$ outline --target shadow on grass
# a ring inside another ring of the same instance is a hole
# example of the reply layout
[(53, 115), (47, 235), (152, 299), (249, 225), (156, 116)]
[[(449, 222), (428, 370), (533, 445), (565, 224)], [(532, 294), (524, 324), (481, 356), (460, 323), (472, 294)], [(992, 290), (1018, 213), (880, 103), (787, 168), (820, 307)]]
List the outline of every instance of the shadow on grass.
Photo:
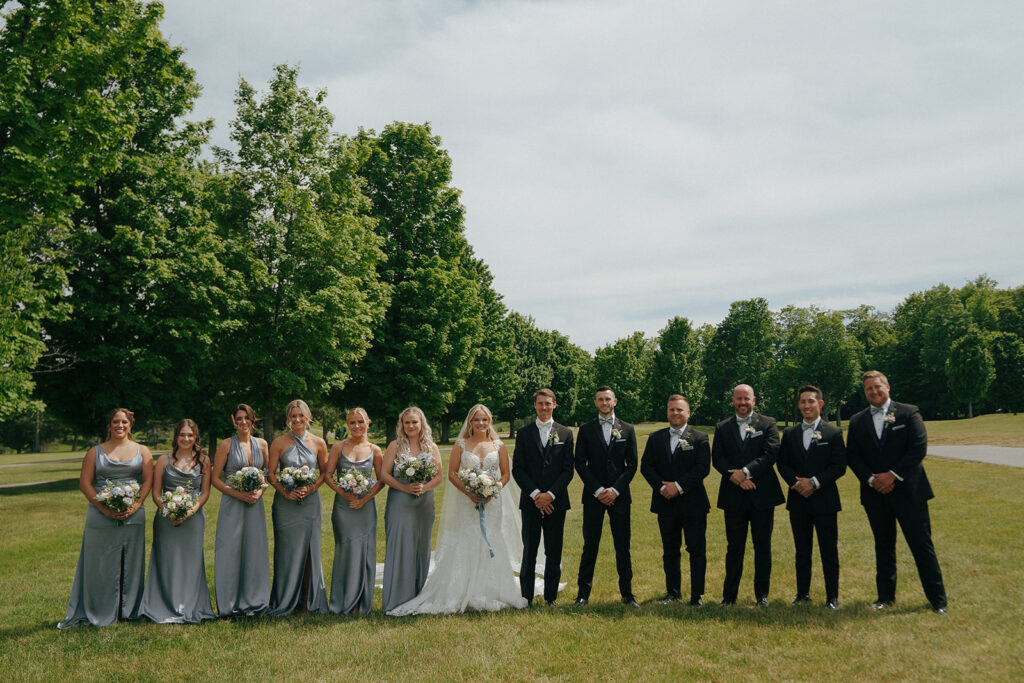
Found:
[(35, 483), (17, 484), (0, 487), (0, 496), (9, 496), (29, 494), (48, 493), (60, 493), (79, 490), (79, 477), (75, 477), (41, 483)]

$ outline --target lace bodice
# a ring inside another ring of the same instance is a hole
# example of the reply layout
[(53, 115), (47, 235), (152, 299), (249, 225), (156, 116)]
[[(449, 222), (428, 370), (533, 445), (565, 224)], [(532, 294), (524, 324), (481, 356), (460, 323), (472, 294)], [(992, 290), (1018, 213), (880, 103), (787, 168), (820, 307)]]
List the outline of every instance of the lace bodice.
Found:
[(460, 438), (457, 443), (463, 449), (461, 454), (460, 465), (460, 469), (472, 468), (479, 467), (491, 473), (495, 476), (500, 478), (499, 454), (497, 450), (501, 443), (500, 441), (492, 442), (491, 446), (492, 450), (487, 453), (482, 457), (466, 449), (465, 440)]

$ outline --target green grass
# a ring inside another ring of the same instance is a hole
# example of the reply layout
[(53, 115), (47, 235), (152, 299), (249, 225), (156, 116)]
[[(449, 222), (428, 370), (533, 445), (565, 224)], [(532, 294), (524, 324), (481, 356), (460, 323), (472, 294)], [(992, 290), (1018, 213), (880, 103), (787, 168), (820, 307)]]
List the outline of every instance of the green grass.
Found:
[[(898, 603), (893, 610), (877, 614), (866, 607), (875, 598), (872, 537), (850, 473), (839, 481), (845, 509), (839, 516), (841, 572), (840, 611), (824, 610), (820, 566), (815, 558), (812, 607), (794, 608), (793, 546), (785, 510), (777, 510), (773, 552), (772, 604), (765, 610), (753, 609), (750, 547), (738, 606), (720, 609), (725, 543), (721, 510), (709, 515), (706, 607), (696, 610), (685, 605), (659, 606), (654, 602), (664, 591), (656, 517), (648, 512), (649, 489), (639, 476), (633, 483), (632, 546), (635, 591), (643, 606), (634, 612), (619, 604), (610, 534), (606, 527), (589, 608), (570, 607), (581, 546), (580, 481), (574, 478), (563, 560), (563, 579), (569, 582), (557, 609), (392, 619), (378, 613), (342, 618), (322, 615), (183, 626), (131, 623), (58, 632), (54, 625), (63, 618), (80, 545), (86, 503), (77, 489), (77, 464), (44, 462), (69, 457), (63, 453), (1, 459), (0, 465), (34, 460), (33, 467), (0, 468), (0, 484), (55, 478), (49, 485), (0, 489), (3, 550), (0, 556), (0, 666), (4, 680), (153, 680), (174, 678), (389, 679), (637, 679), (789, 680), (827, 677), (864, 680), (931, 679), (1016, 680), (1024, 668), (1024, 539), (1019, 513), (1024, 507), (1024, 470), (937, 458), (925, 461), (937, 496), (931, 505), (933, 534), (951, 602), (945, 619), (930, 612), (905, 543), (900, 540)], [(333, 552), (330, 512), (333, 493), (323, 488), (322, 562), (329, 581)], [(214, 491), (208, 505), (205, 551), (212, 594), (214, 533), (220, 494)], [(997, 418), (998, 428), (1016, 429), (1013, 416), (985, 416), (981, 421)], [(713, 501), (719, 481), (715, 472), (706, 481)], [(378, 533), (378, 559), (383, 560), (383, 520)], [(646, 435), (660, 425), (642, 425), (641, 452)], [(929, 422), (930, 434), (948, 429)], [(683, 587), (689, 578), (684, 554)]]

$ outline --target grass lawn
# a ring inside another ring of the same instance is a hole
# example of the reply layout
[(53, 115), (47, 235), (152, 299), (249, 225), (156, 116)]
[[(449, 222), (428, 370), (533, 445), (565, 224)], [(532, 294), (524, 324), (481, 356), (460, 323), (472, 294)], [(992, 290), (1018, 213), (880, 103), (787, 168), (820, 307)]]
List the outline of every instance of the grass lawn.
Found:
[[(835, 614), (824, 609), (820, 565), (815, 557), (812, 607), (794, 608), (793, 545), (785, 509), (776, 511), (772, 603), (766, 610), (753, 609), (751, 549), (737, 607), (719, 608), (726, 544), (721, 511), (714, 509), (709, 517), (706, 607), (656, 605), (664, 590), (656, 518), (648, 510), (650, 490), (639, 476), (633, 482), (632, 543), (634, 590), (643, 607), (634, 611), (619, 605), (610, 533), (606, 527), (589, 608), (571, 607), (581, 546), (580, 481), (574, 478), (563, 560), (563, 579), (569, 582), (557, 609), (394, 619), (376, 612), (358, 617), (306, 616), (184, 626), (131, 623), (58, 632), (54, 626), (64, 615), (79, 549), (86, 505), (77, 487), (78, 463), (51, 462), (74, 456), (64, 453), (0, 456), (0, 485), (54, 479), (49, 484), (0, 488), (3, 551), (0, 555), (0, 666), (4, 680), (167, 680), (267, 678), (340, 680), (353, 678), (384, 679), (645, 679), (784, 680), (822, 678), (875, 680), (928, 679), (1018, 680), (1024, 667), (1024, 543), (1024, 470), (937, 458), (925, 460), (936, 496), (931, 505), (933, 535), (951, 602), (948, 617), (934, 616), (924, 598), (908, 548), (900, 539), (898, 603), (893, 610), (877, 614), (867, 607), (875, 597), (872, 538), (850, 473), (839, 482), (845, 509), (840, 515), (841, 607)], [(974, 420), (928, 424), (932, 442), (1024, 444), (1024, 416), (982, 416)], [(334, 547), (329, 518), (333, 494), (324, 487), (322, 549), (325, 573), (329, 580)], [(206, 563), (212, 595), (214, 533), (220, 494), (214, 491), (207, 506)], [(717, 493), (718, 475), (714, 471), (706, 482), (712, 501)], [(378, 560), (384, 559), (383, 519), (378, 529)], [(661, 425), (641, 425), (641, 452), (648, 433)], [(684, 553), (684, 591), (689, 577)]]

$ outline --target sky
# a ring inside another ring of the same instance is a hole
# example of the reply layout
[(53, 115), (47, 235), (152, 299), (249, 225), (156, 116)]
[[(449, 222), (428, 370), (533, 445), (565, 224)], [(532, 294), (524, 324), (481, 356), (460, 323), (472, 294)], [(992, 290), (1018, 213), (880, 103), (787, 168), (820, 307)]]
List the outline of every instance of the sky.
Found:
[(181, 47), (204, 88), (192, 118), (215, 118), (213, 142), (226, 147), (239, 77), (263, 91), (276, 63), (298, 64), (302, 86), (324, 90), (339, 134), (382, 128), (392, 121), (428, 122), (453, 160), (453, 184), (462, 191), (468, 240), (490, 267), (507, 307), (534, 318), (538, 328), (558, 330), (590, 352), (639, 330), (653, 336), (676, 314), (697, 324), (721, 322), (733, 301), (764, 296), (774, 311), (788, 305), (841, 309), (866, 304), (888, 312), (909, 294), (942, 283), (958, 287), (984, 273), (1004, 287), (1024, 286), (1024, 89), (1023, 4), (1016, 0), (827, 3), (818, 1), (736, 1), (314, 0), (289, 3), (265, 0), (167, 0), (162, 32)]

